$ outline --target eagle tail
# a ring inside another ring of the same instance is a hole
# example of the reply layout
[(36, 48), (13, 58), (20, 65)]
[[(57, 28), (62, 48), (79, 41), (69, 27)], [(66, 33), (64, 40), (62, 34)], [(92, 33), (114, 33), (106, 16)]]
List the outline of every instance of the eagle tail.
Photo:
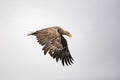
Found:
[(36, 33), (34, 32), (29, 32), (31, 33), (27, 34), (27, 36), (34, 35)]

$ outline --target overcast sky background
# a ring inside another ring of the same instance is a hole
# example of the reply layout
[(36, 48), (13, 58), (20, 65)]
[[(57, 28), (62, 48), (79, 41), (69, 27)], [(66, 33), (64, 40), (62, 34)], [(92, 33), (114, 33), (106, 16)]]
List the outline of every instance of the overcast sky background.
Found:
[[(120, 0), (0, 0), (0, 57), (0, 80), (120, 80)], [(67, 66), (63, 67), (61, 62), (56, 63), (49, 55), (44, 56), (43, 52), (41, 48), (42, 48), (37, 42), (36, 38), (34, 36), (26, 37), (27, 33), (51, 26), (55, 26), (53, 25), (58, 25), (65, 29), (70, 31), (74, 37), (70, 38), (66, 37), (71, 54), (75, 60), (73, 65), (68, 67)]]

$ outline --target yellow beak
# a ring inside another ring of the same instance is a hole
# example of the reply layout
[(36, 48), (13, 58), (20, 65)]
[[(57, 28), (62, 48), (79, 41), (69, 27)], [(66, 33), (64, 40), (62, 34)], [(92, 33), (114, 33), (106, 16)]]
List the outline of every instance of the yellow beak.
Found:
[(72, 36), (73, 35), (69, 33), (68, 35), (71, 39)]

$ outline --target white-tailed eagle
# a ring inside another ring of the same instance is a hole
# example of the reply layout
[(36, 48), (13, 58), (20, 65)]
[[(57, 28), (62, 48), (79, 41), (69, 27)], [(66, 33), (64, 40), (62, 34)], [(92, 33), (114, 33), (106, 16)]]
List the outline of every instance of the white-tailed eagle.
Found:
[(66, 65), (70, 65), (72, 64), (74, 59), (72, 57), (68, 48), (68, 45), (66, 39), (62, 36), (64, 35), (68, 35), (66, 36), (72, 37), (72, 35), (70, 34), (71, 33), (65, 30), (60, 27), (56, 26), (53, 27), (51, 27), (40, 30), (38, 30), (35, 32), (29, 33), (28, 36), (31, 35), (37, 36), (35, 37), (37, 38), (39, 45), (40, 43), (43, 47), (44, 54), (46, 55), (46, 53), (49, 53), (51, 57), (53, 57), (54, 60), (55, 58), (57, 63), (59, 59), (60, 61), (61, 59), (61, 61), (64, 67), (64, 62)]

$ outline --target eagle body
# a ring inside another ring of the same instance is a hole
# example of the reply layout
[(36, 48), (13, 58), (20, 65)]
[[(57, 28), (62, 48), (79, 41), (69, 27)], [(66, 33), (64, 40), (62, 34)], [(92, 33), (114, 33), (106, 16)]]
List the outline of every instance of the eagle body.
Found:
[(38, 43), (42, 45), (43, 46), (42, 51), (43, 49), (45, 56), (47, 52), (48, 53), (49, 53), (51, 57), (53, 57), (54, 60), (55, 58), (57, 63), (59, 59), (60, 61), (61, 59), (61, 61), (64, 67), (64, 64), (69, 65), (71, 65), (72, 64), (74, 59), (72, 57), (68, 48), (68, 45), (66, 39), (62, 36), (64, 35), (68, 35), (66, 36), (72, 37), (72, 35), (70, 34), (71, 33), (65, 30), (60, 27), (56, 26), (53, 27), (51, 27), (40, 30), (38, 30), (34, 32), (27, 34), (29, 35), (27, 36), (32, 35), (36, 36)]

